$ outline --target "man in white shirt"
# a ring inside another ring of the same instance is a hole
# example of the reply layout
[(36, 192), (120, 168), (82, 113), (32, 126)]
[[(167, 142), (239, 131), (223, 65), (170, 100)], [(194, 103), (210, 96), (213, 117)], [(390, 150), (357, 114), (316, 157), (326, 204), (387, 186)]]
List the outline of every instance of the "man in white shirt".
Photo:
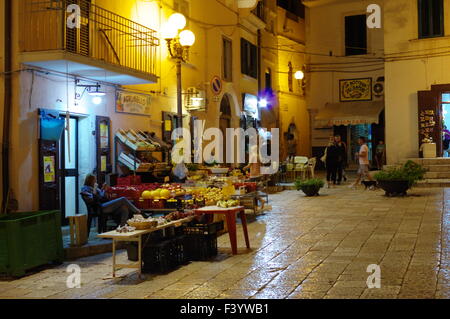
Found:
[(357, 180), (351, 187), (355, 187), (360, 184), (361, 180), (364, 180), (366, 177), (369, 181), (373, 181), (373, 178), (370, 176), (369, 171), (370, 162), (369, 161), (369, 149), (366, 143), (366, 138), (361, 136), (358, 140), (359, 145), (361, 146), (360, 149), (359, 153), (355, 154), (359, 161), (358, 179)]

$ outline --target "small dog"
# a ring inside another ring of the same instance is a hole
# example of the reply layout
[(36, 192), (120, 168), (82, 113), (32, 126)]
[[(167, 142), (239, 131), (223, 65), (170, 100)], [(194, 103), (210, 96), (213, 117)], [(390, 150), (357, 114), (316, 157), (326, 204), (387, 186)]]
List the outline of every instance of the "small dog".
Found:
[(370, 190), (374, 190), (378, 189), (378, 185), (376, 181), (362, 181), (362, 183), (365, 187), (365, 190), (369, 189)]

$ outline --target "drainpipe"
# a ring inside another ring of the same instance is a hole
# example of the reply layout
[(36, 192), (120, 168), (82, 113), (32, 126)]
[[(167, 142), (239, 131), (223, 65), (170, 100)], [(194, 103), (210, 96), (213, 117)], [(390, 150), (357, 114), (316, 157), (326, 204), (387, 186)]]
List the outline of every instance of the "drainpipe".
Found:
[(3, 195), (2, 212), (6, 211), (9, 190), (10, 188), (9, 152), (10, 134), (10, 120), (11, 114), (12, 92), (12, 13), (12, 0), (5, 0), (4, 3), (4, 67), (5, 74), (4, 89), (4, 108), (3, 129), (2, 152), (2, 171)]

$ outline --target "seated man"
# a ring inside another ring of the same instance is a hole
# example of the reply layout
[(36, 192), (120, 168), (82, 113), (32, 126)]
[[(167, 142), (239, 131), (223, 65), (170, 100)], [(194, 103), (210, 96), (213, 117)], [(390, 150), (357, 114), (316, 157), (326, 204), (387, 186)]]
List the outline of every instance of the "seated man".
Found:
[(109, 201), (107, 194), (107, 190), (108, 186), (106, 185), (99, 189), (94, 175), (90, 174), (86, 177), (84, 186), (82, 187), (81, 194), (87, 205), (91, 206), (94, 210), (101, 208), (104, 215), (113, 215), (115, 220), (122, 226), (125, 226), (128, 220), (134, 215), (141, 214), (141, 211), (137, 208), (126, 198), (120, 198), (115, 200)]

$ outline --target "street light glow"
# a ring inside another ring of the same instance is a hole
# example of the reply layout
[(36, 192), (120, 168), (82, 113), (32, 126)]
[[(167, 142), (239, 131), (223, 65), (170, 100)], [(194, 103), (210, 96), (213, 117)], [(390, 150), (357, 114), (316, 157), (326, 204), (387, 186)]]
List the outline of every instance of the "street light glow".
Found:
[(304, 72), (302, 71), (297, 71), (294, 76), (295, 76), (295, 79), (299, 80), (303, 80), (304, 78)]
[(173, 39), (177, 36), (178, 30), (172, 25), (168, 23), (169, 24), (164, 25), (161, 31), (161, 34), (163, 38), (167, 40), (172, 39)]
[(170, 16), (168, 21), (169, 25), (170, 25), (177, 30), (181, 30), (185, 28), (187, 23), (186, 19), (184, 15), (180, 13), (175, 13)]
[(195, 35), (192, 31), (188, 30), (185, 30), (181, 32), (179, 36), (180, 38), (180, 44), (185, 47), (190, 47), (194, 44), (196, 39)]

